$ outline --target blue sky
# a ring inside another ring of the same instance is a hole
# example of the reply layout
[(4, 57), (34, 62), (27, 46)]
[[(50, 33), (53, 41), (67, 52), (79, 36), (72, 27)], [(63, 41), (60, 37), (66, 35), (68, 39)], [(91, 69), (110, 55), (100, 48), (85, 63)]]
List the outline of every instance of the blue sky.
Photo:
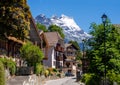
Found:
[(28, 0), (28, 4), (30, 7), (31, 12), (34, 18), (38, 15), (40, 14), (44, 14), (48, 17), (51, 17), (53, 15), (61, 16), (59, 15), (64, 14), (73, 18), (80, 27), (81, 28), (86, 32), (89, 32), (90, 31), (89, 26), (90, 28), (90, 23), (95, 22), (98, 24), (101, 23), (101, 17), (104, 12), (110, 19), (113, 24), (120, 24), (120, 0)]

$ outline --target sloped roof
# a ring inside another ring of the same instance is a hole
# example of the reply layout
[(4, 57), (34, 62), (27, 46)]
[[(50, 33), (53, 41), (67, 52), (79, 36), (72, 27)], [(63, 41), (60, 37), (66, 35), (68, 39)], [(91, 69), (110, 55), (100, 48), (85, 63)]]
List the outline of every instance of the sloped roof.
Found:
[(65, 48), (69, 47), (70, 46), (74, 47), (77, 51), (78, 49), (75, 45), (71, 43), (67, 43), (66, 45), (65, 43)]
[(65, 48), (66, 48), (72, 45), (73, 44), (65, 44)]
[(120, 24), (113, 24), (114, 26), (119, 27), (120, 27)]
[(34, 19), (31, 17), (30, 22), (30, 40), (33, 42), (37, 42), (39, 45), (41, 41), (39, 34), (37, 27), (36, 27)]
[(58, 32), (45, 32), (44, 35), (47, 41), (49, 46), (55, 46), (61, 38), (62, 41), (63, 40), (59, 34)]

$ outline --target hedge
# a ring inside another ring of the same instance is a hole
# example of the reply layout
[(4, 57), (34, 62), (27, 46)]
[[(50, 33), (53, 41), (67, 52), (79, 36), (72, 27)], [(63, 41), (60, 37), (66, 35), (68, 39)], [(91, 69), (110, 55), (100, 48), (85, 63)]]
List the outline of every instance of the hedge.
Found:
[(3, 63), (0, 61), (0, 85), (5, 85), (5, 72)]

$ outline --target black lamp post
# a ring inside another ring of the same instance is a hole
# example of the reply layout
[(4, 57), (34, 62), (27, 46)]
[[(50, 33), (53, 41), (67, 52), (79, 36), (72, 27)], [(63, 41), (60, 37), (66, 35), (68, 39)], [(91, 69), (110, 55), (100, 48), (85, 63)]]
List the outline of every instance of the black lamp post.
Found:
[(105, 67), (104, 74), (104, 80), (103, 85), (106, 85), (106, 43), (105, 45), (106, 39), (106, 31), (105, 33), (106, 29), (105, 28), (107, 19), (107, 15), (103, 14), (101, 18), (102, 18), (102, 20), (104, 28), (104, 57), (103, 55), (104, 59), (103, 57), (104, 61), (104, 65)]

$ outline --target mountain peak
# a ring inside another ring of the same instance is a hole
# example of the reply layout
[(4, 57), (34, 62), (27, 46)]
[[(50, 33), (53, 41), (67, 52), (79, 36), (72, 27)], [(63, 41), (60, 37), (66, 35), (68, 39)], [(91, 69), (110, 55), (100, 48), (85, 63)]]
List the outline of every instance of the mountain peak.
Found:
[(62, 14), (60, 18), (63, 18), (72, 19), (72, 18), (63, 14)]
[(39, 17), (47, 17), (43, 14), (40, 14)]
[(51, 19), (58, 19), (58, 16), (56, 15), (52, 15)]
[(76, 23), (73, 18), (69, 17), (65, 15), (61, 15), (62, 17), (60, 19), (64, 24), (66, 26), (70, 28), (72, 29), (70, 30), (76, 30), (80, 31), (81, 29)]
[[(50, 18), (46, 18), (44, 14), (44, 16), (42, 15), (38, 15), (35, 19), (35, 21), (40, 23), (46, 25), (47, 27), (53, 24), (54, 24), (62, 28), (64, 32), (65, 36), (65, 39), (68, 41), (72, 40), (80, 42), (83, 40), (81, 39), (89, 38), (90, 37), (89, 34), (88, 34), (81, 29), (76, 23), (73, 18), (70, 17), (63, 14), (62, 13), (61, 17), (57, 17), (59, 16), (54, 15)], [(40, 17), (41, 16), (43, 17)]]

